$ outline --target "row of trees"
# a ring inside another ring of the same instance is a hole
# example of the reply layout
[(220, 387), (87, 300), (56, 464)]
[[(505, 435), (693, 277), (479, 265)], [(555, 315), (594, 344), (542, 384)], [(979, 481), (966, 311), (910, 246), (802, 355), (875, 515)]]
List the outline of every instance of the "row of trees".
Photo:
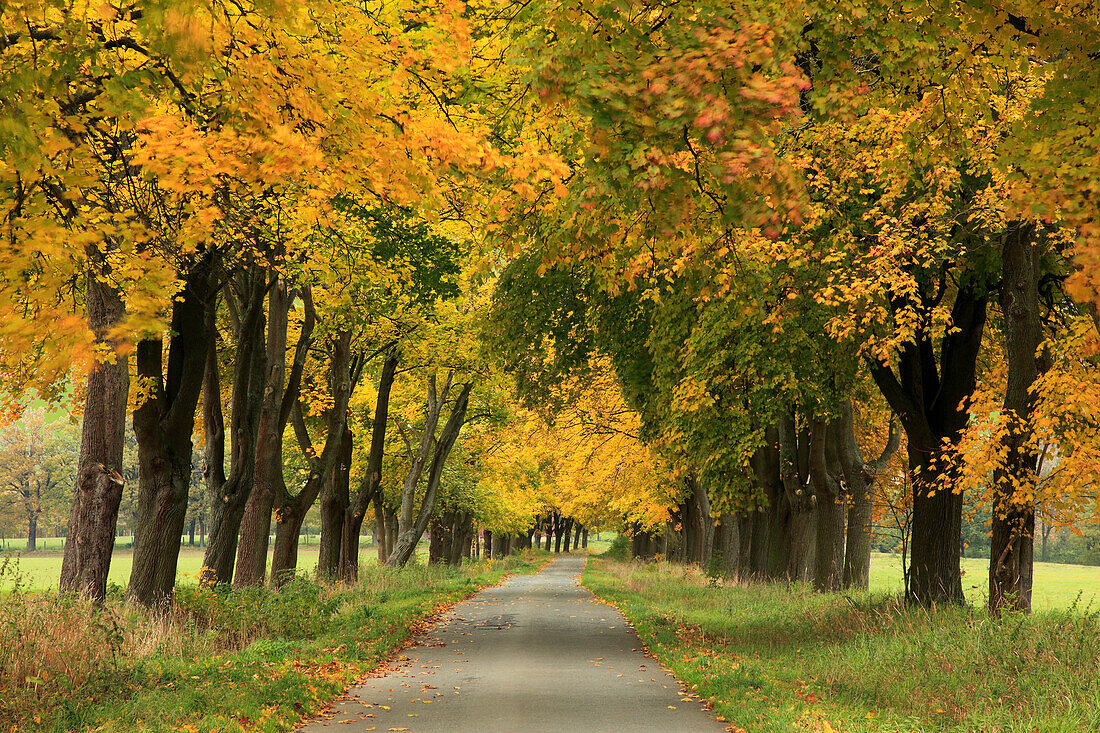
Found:
[[(512, 218), (505, 230), (521, 251), (503, 275), (494, 308), (501, 327), (496, 340), (531, 400), (561, 388), (566, 376), (588, 373), (595, 359), (608, 358), (642, 424), (642, 438), (661, 455), (684, 485), (673, 518), (686, 557), (704, 560), (712, 544), (752, 575), (812, 580), (823, 590), (866, 582), (867, 491), (897, 443), (876, 405), (886, 403), (904, 434), (911, 526), (906, 593), (917, 604), (963, 601), (959, 556), (964, 494), (991, 511), (989, 608), (1030, 608), (1036, 506), (1059, 525), (1096, 517), (1096, 227), (1086, 181), (1095, 181), (1095, 144), (1084, 120), (1095, 114), (1095, 11), (1061, 4), (891, 3), (626, 5), (608, 2), (554, 16), (555, 52), (540, 59), (537, 87), (562, 134), (555, 149), (572, 168), (567, 187)], [(879, 433), (876, 451), (864, 455), (856, 438), (872, 421)]]
[[(875, 481), (903, 442), (907, 467), (884, 491), (906, 494), (911, 523), (906, 594), (917, 603), (960, 602), (963, 495), (989, 507), (992, 521), (990, 608), (1029, 607), (1035, 508), (1060, 525), (1096, 514), (1096, 226), (1093, 216), (1096, 11), (1048, 2), (993, 7), (982, 2), (731, 3), (367, 3), (315, 0), (305, 4), (167, 3), (90, 11), (31, 1), (0, 19), (0, 138), (3, 221), (0, 384), (13, 412), (31, 391), (56, 402), (74, 380), (84, 426), (61, 585), (102, 597), (122, 488), (122, 446), (131, 416), (138, 458), (133, 599), (153, 606), (171, 598), (196, 434), (201, 436), (209, 510), (206, 582), (262, 583), (274, 520), (273, 579), (296, 568), (297, 536), (306, 512), (320, 501), (323, 574), (355, 577), (360, 527), (372, 505), (388, 563), (404, 564), (434, 522), (462, 546), (472, 523), (518, 538), (549, 510), (594, 527), (613, 518), (646, 534), (663, 527), (670, 551), (703, 561), (716, 545), (727, 567), (755, 577), (812, 578), (821, 589), (864, 584)], [(497, 367), (517, 375), (521, 410)]]
[[(124, 485), (136, 482), (134, 566), (126, 594), (139, 603), (158, 606), (171, 598), (193, 467), (194, 436), (200, 435), (210, 516), (204, 574), (206, 582), (277, 583), (296, 568), (298, 534), (306, 512), (320, 499), (323, 574), (355, 577), (360, 529), (370, 503), (393, 546), (386, 562), (404, 565), (430, 520), (446, 467), (474, 398), (491, 408), (492, 385), (478, 398), (479, 363), (469, 335), (478, 289), (459, 271), (470, 264), (468, 189), (479, 181), (534, 170), (523, 151), (505, 155), (488, 142), (478, 113), (448, 114), (469, 101), (457, 85), (482, 57), (462, 8), (451, 4), (398, 3), (367, 7), (337, 2), (298, 4), (180, 3), (98, 9), (31, 2), (3, 14), (0, 57), (3, 205), (3, 387), (13, 413), (31, 391), (57, 402), (69, 388), (80, 403), (82, 435), (61, 585), (102, 600)], [(392, 423), (404, 447), (405, 479), (393, 504), (383, 504), (380, 488)], [(130, 418), (136, 443), (137, 477), (124, 476), (123, 447)], [(369, 437), (366, 464), (351, 483), (357, 436)], [(388, 418), (391, 389), (402, 393), (402, 414)], [(371, 382), (372, 410), (352, 401)], [(270, 572), (266, 567), (271, 524), (275, 535)]]

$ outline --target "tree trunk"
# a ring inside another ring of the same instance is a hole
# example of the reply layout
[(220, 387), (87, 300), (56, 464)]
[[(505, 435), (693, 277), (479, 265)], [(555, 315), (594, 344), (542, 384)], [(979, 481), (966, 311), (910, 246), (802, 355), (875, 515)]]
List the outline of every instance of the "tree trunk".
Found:
[(38, 516), (37, 512), (30, 512), (28, 515), (28, 526), (26, 546), (26, 552), (32, 552), (36, 551), (37, 547), (38, 521)]
[(840, 590), (843, 572), (845, 539), (845, 497), (840, 481), (841, 470), (839, 464), (836, 421), (828, 422), (819, 416), (811, 420), (810, 473), (817, 506), (816, 546), (813, 580), (815, 589), (822, 592), (835, 592)]
[(708, 490), (691, 474), (689, 481), (692, 493), (690, 500), (694, 505), (693, 517), (695, 521), (694, 532), (695, 545), (693, 549), (694, 561), (698, 563), (704, 570), (708, 569), (714, 544), (714, 520), (711, 514)]
[(446, 531), (441, 521), (437, 519), (430, 522), (429, 529), (429, 551), (428, 564), (439, 564), (444, 562), (446, 557), (444, 546), (444, 537)]
[(232, 580), (239, 531), (246, 502), (253, 486), (256, 452), (256, 441), (266, 366), (263, 307), (267, 293), (266, 273), (252, 276), (237, 332), (231, 402), (231, 456), (229, 477), (224, 473), (225, 433), (217, 349), (216, 308), (208, 310), (210, 344), (208, 349), (203, 388), (203, 419), (206, 442), (204, 476), (211, 519), (211, 538), (204, 554), (202, 583), (211, 585)]
[(991, 561), (989, 573), (989, 610), (996, 615), (1007, 609), (1030, 612), (1031, 608), (1034, 550), (1035, 509), (1034, 499), (1018, 500), (1019, 487), (1035, 486), (1037, 479), (1037, 451), (1030, 444), (1029, 423), (1035, 400), (1030, 390), (1043, 370), (1039, 348), (1043, 338), (1038, 286), (1040, 275), (1040, 249), (1035, 239), (1034, 225), (1012, 224), (1004, 240), (1002, 257), (1003, 273), (1000, 297), (1008, 369), (1003, 414), (1009, 425), (1001, 440), (1005, 456), (1003, 467), (994, 472), (991, 544)]
[[(350, 472), (354, 439), (351, 431), (345, 424), (341, 452), (337, 467), (331, 473), (322, 490), (320, 500), (321, 527), (319, 544), (318, 577), (336, 579), (340, 571), (341, 558), (347, 555), (343, 547), (345, 526), (350, 503)], [(346, 540), (358, 546), (358, 531)]]
[[(283, 484), (281, 493), (276, 495), (274, 514), (276, 521), (275, 546), (272, 556), (271, 578), (273, 586), (280, 587), (292, 577), (297, 567), (299, 534), (306, 514), (317, 499), (323, 486), (338, 472), (349, 470), (343, 464), (343, 458), (351, 454), (346, 439), (348, 405), (363, 366), (362, 355), (353, 355), (351, 349), (352, 333), (342, 329), (328, 339), (329, 388), (332, 404), (326, 411), (324, 420), (326, 436), (321, 455), (316, 455), (299, 402), (295, 401), (290, 410), (298, 443), (309, 466), (309, 474), (305, 484), (297, 495), (290, 495)], [(338, 552), (333, 555), (338, 560)]]
[(138, 376), (150, 387), (146, 400), (134, 411), (134, 427), (138, 445), (139, 485), (134, 543), (133, 565), (127, 592), (129, 598), (145, 606), (162, 606), (170, 601), (173, 591), (191, 476), (192, 440), (196, 411), (204, 380), (207, 353), (210, 343), (208, 309), (213, 307), (211, 265), (206, 257), (188, 276), (181, 293), (173, 303), (167, 369), (163, 368), (163, 347), (161, 337), (146, 339), (137, 344), (136, 359)]
[(799, 455), (802, 451), (793, 413), (786, 413), (781, 417), (779, 425), (780, 475), (790, 512), (790, 546), (785, 578), (789, 581), (809, 581), (812, 556), (811, 551), (814, 541), (814, 504), (812, 496), (805, 488), (800, 469)]
[(375, 516), (375, 523), (377, 534), (377, 552), (379, 564), (383, 564), (391, 549), (388, 545), (389, 535), (387, 531), (386, 512), (380, 496), (374, 500)]
[[(388, 419), (388, 409), (391, 389), (399, 360), (399, 353), (392, 350), (384, 362), (380, 377), (374, 417), (372, 427), (370, 452), (366, 469), (345, 516), (341, 562), (341, 578), (347, 582), (353, 582), (358, 578), (359, 566), (359, 536), (364, 518), (371, 501), (375, 501), (377, 517), (377, 506), (381, 499), (380, 494), (386, 430)], [(380, 562), (384, 561), (386, 555), (379, 558)]]
[(561, 534), (563, 538), (562, 551), (567, 554), (570, 552), (571, 536), (572, 531), (575, 520), (571, 517), (563, 519)]
[(266, 572), (274, 497), (286, 495), (283, 473), (283, 435), (293, 407), (298, 401), (299, 389), (315, 322), (315, 313), (310, 292), (307, 288), (300, 292), (304, 308), (304, 316), (289, 377), (286, 373), (287, 332), (290, 295), (285, 281), (279, 280), (271, 290), (269, 297), (266, 369), (256, 431), (256, 444), (251, 487), (240, 524), (240, 538), (237, 552), (234, 585), (239, 587), (263, 585)]
[(866, 590), (869, 584), (871, 525), (873, 510), (872, 492), (875, 481), (899, 446), (900, 435), (892, 418), (890, 422), (888, 440), (879, 458), (869, 463), (865, 462), (855, 436), (854, 417), (851, 400), (844, 402), (839, 425), (840, 458), (843, 474), (851, 496), (851, 505), (848, 512), (848, 523), (842, 583), (842, 587)]
[(582, 535), (581, 539), (582, 545), (581, 543), (582, 548), (587, 548), (588, 544), (588, 531), (587, 527), (582, 527)]
[(395, 548), (398, 534), (398, 520), (396, 508), (386, 507), (386, 552), (384, 557), (380, 558), (380, 564), (384, 564)]
[[(944, 485), (951, 478), (943, 474), (941, 454), (944, 445), (955, 446), (970, 416), (960, 407), (973, 393), (976, 382), (976, 366), (986, 319), (987, 297), (975, 282), (958, 287), (952, 307), (950, 330), (941, 336), (920, 330), (912, 341), (903, 345), (897, 356), (897, 376), (888, 364), (875, 362), (869, 364), (874, 380), (900, 420), (906, 432), (913, 501), (912, 515), (911, 564), (906, 593), (910, 602), (928, 606), (940, 603), (963, 603), (960, 561), (962, 496)], [(920, 293), (921, 304), (903, 301), (901, 307), (928, 307), (924, 301), (939, 299), (935, 293)]]
[(97, 277), (94, 268), (90, 266), (86, 297), (88, 321), (98, 347), (109, 347), (113, 360), (94, 365), (88, 376), (77, 477), (64, 551), (60, 581), (62, 591), (82, 593), (98, 604), (104, 601), (123, 486), (123, 450), (126, 425), (129, 373), (127, 356), (119, 353), (111, 330), (124, 318), (125, 310), (119, 291)]
[(723, 514), (720, 519), (717, 531), (717, 552), (721, 567), (722, 576), (727, 579), (737, 579), (740, 565), (740, 557), (739, 518), (733, 514)]
[[(409, 561), (415, 551), (416, 544), (426, 527), (434, 507), (444, 465), (459, 435), (466, 414), (472, 383), (467, 383), (462, 389), (436, 444), (427, 484), (421, 506), (415, 522), (406, 530), (404, 522), (393, 552), (387, 561), (388, 565), (402, 567)], [(412, 481), (411, 487), (406, 483), (406, 494), (415, 491), (416, 481)], [(438, 419), (439, 406), (435, 410)], [(431, 432), (434, 434), (434, 423)]]

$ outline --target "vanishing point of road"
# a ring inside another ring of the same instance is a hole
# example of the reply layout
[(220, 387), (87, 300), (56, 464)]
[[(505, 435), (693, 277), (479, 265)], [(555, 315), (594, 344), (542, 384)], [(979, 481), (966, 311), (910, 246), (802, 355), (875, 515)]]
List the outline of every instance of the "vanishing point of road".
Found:
[(640, 650), (641, 643), (617, 610), (603, 603), (579, 583), (585, 560), (581, 555), (556, 559), (536, 574), (511, 577), (455, 606), (414, 646), (407, 648), (385, 676), (366, 679), (332, 704), (332, 709), (303, 728), (304, 733), (386, 731), (425, 733), (537, 731), (541, 733), (718, 732), (726, 728), (705, 713), (703, 702), (684, 692), (678, 680)]

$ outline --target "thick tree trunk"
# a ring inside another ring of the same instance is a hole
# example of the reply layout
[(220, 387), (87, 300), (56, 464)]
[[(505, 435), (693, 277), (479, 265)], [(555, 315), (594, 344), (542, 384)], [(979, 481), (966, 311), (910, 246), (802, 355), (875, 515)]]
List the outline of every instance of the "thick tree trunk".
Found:
[[(349, 583), (358, 579), (359, 565), (359, 546), (358, 537), (369, 505), (374, 500), (376, 508), (381, 500), (380, 494), (386, 429), (388, 421), (388, 409), (391, 390), (400, 356), (393, 350), (386, 358), (381, 372), (371, 435), (371, 444), (367, 467), (346, 515), (344, 524), (341, 563), (341, 578)], [(381, 563), (389, 554), (379, 557)]]
[(693, 549), (694, 560), (704, 569), (708, 569), (713, 549), (715, 524), (710, 509), (708, 490), (693, 475), (688, 479), (692, 493), (691, 500), (694, 504), (693, 517), (695, 521), (694, 531), (695, 545)]
[(170, 601), (173, 591), (191, 476), (192, 440), (196, 412), (204, 378), (207, 352), (210, 344), (207, 310), (212, 307), (210, 263), (204, 259), (189, 275), (181, 293), (173, 303), (167, 369), (162, 367), (163, 347), (160, 337), (139, 342), (136, 353), (137, 373), (151, 388), (146, 399), (134, 412), (134, 427), (138, 445), (139, 484), (132, 570), (127, 592), (129, 598), (146, 606), (161, 606)]
[(816, 416), (811, 422), (812, 429), (810, 444), (810, 474), (817, 505), (816, 548), (813, 581), (816, 590), (824, 592), (839, 592), (843, 573), (845, 529), (845, 497), (839, 478), (840, 472), (836, 425)]
[(387, 507), (385, 512), (386, 520), (386, 552), (384, 557), (380, 558), (380, 564), (384, 564), (395, 548), (398, 534), (398, 521), (397, 510), (392, 507)]
[(293, 406), (298, 400), (299, 388), (315, 323), (315, 314), (309, 289), (301, 292), (304, 309), (304, 316), (289, 378), (286, 374), (287, 331), (290, 296), (285, 281), (279, 280), (271, 290), (269, 297), (266, 360), (266, 374), (263, 380), (263, 391), (256, 431), (252, 484), (240, 524), (240, 538), (237, 552), (234, 585), (239, 587), (263, 585), (266, 573), (273, 507), (276, 496), (285, 496), (286, 490), (283, 475), (283, 435)]
[(873, 509), (872, 492), (875, 481), (899, 446), (900, 434), (891, 418), (887, 443), (878, 459), (869, 463), (865, 462), (855, 436), (854, 417), (851, 400), (844, 403), (839, 425), (840, 459), (843, 473), (851, 495), (851, 505), (849, 509), (842, 587), (867, 590), (869, 583), (871, 524)]
[(587, 527), (582, 527), (582, 534), (581, 539), (582, 545), (581, 543), (582, 548), (587, 548), (588, 544), (588, 531)]
[(302, 511), (299, 503), (294, 502), (280, 507), (276, 520), (275, 539), (272, 551), (271, 568), (271, 585), (280, 589), (293, 578), (296, 572), (300, 537), (306, 511)]
[(567, 554), (570, 552), (571, 536), (572, 531), (575, 520), (571, 517), (563, 519), (561, 534), (563, 538), (562, 551)]
[[(958, 288), (952, 308), (950, 331), (940, 336), (937, 350), (935, 334), (920, 332), (900, 349), (897, 359), (898, 376), (887, 364), (874, 362), (869, 365), (875, 382), (899, 418), (906, 432), (913, 498), (910, 572), (906, 592), (908, 601), (927, 606), (942, 603), (964, 603), (960, 564), (962, 495), (951, 490), (949, 476), (944, 476), (940, 452), (944, 445), (956, 445), (968, 420), (968, 414), (960, 407), (973, 392), (976, 384), (976, 366), (986, 319), (987, 297), (975, 284), (968, 283)], [(939, 300), (934, 292), (920, 295), (923, 300)], [(906, 300), (901, 306), (909, 307), (914, 304)]]
[(739, 562), (737, 570), (737, 577), (742, 580), (758, 580), (764, 578), (763, 563), (758, 566), (753, 555), (754, 546), (753, 541), (756, 516), (765, 512), (764, 508), (760, 506), (757, 510), (737, 515), (738, 523), (738, 534), (739, 546), (737, 551)]
[(740, 522), (738, 517), (733, 514), (723, 514), (720, 519), (717, 531), (717, 552), (720, 560), (722, 576), (727, 579), (737, 579), (740, 565), (740, 545), (739, 530)]
[(1030, 442), (1029, 423), (1035, 400), (1030, 390), (1044, 368), (1039, 351), (1043, 338), (1038, 285), (1040, 277), (1040, 249), (1035, 239), (1035, 226), (1015, 223), (1005, 236), (1002, 255), (1003, 273), (1000, 297), (1008, 369), (1003, 414), (1009, 425), (1001, 441), (1005, 455), (1003, 466), (994, 473), (990, 568), (989, 573), (989, 610), (996, 615), (1007, 609), (1031, 612), (1034, 549), (1035, 511), (1034, 499), (1018, 500), (1019, 488), (1036, 485), (1038, 454)]
[(203, 417), (206, 442), (204, 476), (211, 521), (211, 538), (204, 554), (203, 584), (211, 585), (232, 580), (239, 531), (245, 506), (253, 485), (258, 424), (266, 368), (263, 307), (267, 289), (266, 275), (258, 274), (252, 277), (237, 332), (231, 402), (231, 456), (229, 477), (224, 473), (225, 431), (221, 400), (221, 387), (216, 340), (215, 307), (208, 311), (210, 344), (208, 349), (203, 388)]
[(869, 583), (870, 555), (873, 507), (871, 483), (858, 483), (854, 485), (849, 481), (852, 492), (851, 504), (848, 511), (844, 569), (841, 587), (867, 590)]
[(323, 486), (338, 472), (348, 470), (342, 463), (343, 456), (350, 456), (350, 450), (346, 442), (348, 403), (359, 378), (363, 362), (361, 355), (353, 355), (351, 348), (352, 334), (344, 329), (331, 336), (328, 341), (329, 388), (332, 404), (326, 411), (324, 422), (326, 435), (325, 443), (320, 455), (314, 453), (313, 442), (307, 428), (300, 404), (296, 401), (290, 410), (298, 443), (309, 466), (309, 474), (305, 484), (297, 495), (290, 495), (283, 484), (281, 494), (276, 494), (274, 514), (276, 520), (275, 547), (272, 556), (271, 578), (273, 586), (282, 587), (296, 572), (300, 530), (306, 514), (317, 499)]
[(446, 531), (440, 520), (432, 520), (429, 525), (429, 551), (428, 564), (440, 564), (444, 562), (446, 557), (444, 546), (444, 538)]
[[(353, 447), (353, 434), (345, 424), (342, 445), (338, 465), (331, 473), (322, 490), (320, 500), (321, 527), (319, 545), (318, 576), (333, 579), (338, 576), (341, 558), (345, 553), (343, 546), (345, 525), (350, 504), (350, 471)], [(347, 540), (358, 545), (358, 532)]]
[(114, 361), (95, 365), (88, 377), (77, 478), (64, 552), (60, 581), (62, 591), (82, 593), (97, 603), (104, 601), (123, 486), (123, 452), (129, 383), (128, 359), (117, 351), (111, 330), (126, 315), (119, 291), (97, 278), (90, 267), (86, 297), (88, 321), (98, 345), (110, 347)]
[(802, 450), (793, 414), (784, 414), (780, 420), (779, 427), (780, 476), (790, 511), (789, 552), (785, 578), (790, 581), (809, 581), (814, 541), (814, 504), (812, 495), (805, 487), (800, 469), (799, 455)]

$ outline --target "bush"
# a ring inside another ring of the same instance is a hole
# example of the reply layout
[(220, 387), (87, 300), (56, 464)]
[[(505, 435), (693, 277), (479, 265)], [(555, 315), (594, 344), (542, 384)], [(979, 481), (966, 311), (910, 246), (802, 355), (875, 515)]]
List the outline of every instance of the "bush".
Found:
[(618, 534), (612, 541), (608, 549), (599, 556), (609, 559), (616, 560), (629, 560), (631, 557), (631, 538), (623, 534)]

